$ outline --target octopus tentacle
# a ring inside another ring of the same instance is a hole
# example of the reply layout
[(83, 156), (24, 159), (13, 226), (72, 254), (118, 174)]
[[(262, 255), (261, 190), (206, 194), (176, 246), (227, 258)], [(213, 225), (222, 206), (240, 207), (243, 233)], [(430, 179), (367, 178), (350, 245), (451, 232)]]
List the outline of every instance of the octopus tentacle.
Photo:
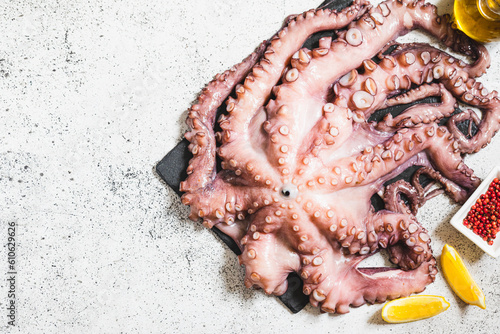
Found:
[[(244, 183), (268, 188), (277, 187), (274, 181), (276, 178), (276, 174), (268, 162), (250, 146), (246, 145), (240, 146), (237, 148), (225, 146), (222, 146), (217, 149), (218, 156), (222, 159), (221, 163), (221, 167), (226, 170), (232, 170), (235, 176), (239, 177), (246, 182)], [(235, 154), (237, 151), (239, 155)]]
[(386, 104), (388, 106), (393, 106), (412, 103), (414, 101), (420, 100), (429, 97), (435, 96), (439, 96), (444, 99), (446, 104), (450, 104), (450, 101), (454, 101), (452, 95), (446, 90), (442, 84), (423, 84), (423, 85), (392, 98), (387, 99)]
[[(270, 138), (266, 151), (267, 157), (285, 177), (290, 172), (290, 168), (281, 167), (293, 159), (289, 158), (295, 155), (294, 149), (302, 138), (301, 134), (294, 131), (297, 127), (293, 120), (297, 117), (292, 107), (282, 103), (282, 99), (288, 96), (286, 92), (282, 92), (280, 86), (276, 86), (273, 91), (276, 99), (271, 99), (266, 107), (267, 120), (263, 125)], [(288, 24), (289, 30), (287, 40), (282, 42), (281, 48), (290, 45), (302, 44), (308, 36), (317, 31), (342, 28), (357, 17), (364, 9), (364, 5), (356, 1), (351, 6), (345, 9), (340, 13), (330, 12), (326, 10), (310, 11), (305, 16), (299, 15)], [(283, 59), (270, 59), (271, 63), (278, 69), (273, 80), (273, 85), (277, 82), (288, 59), (293, 55), (291, 62), (292, 67), (287, 70), (283, 77), (283, 82), (292, 82), (296, 80), (299, 72), (307, 67), (312, 58), (316, 57), (316, 53), (305, 49), (296, 50), (290, 46), (285, 52), (275, 52), (271, 55), (282, 55)], [(321, 44), (329, 44), (327, 40)], [(321, 105), (318, 105), (320, 111)], [(296, 91), (295, 95), (300, 92)]]
[(190, 109), (186, 122), (189, 128), (188, 132), (186, 132), (185, 137), (190, 143), (189, 148), (193, 156), (189, 163), (187, 170), (188, 175), (187, 179), (180, 184), (180, 191), (194, 191), (198, 189), (203, 188), (215, 178), (215, 165), (216, 145), (213, 127), (217, 110), (222, 103), (229, 95), (236, 84), (244, 78), (263, 53), (265, 49), (265, 43), (262, 43), (257, 49), (239, 64), (221, 74), (216, 75), (214, 79), (203, 89), (196, 102)]
[(338, 96), (333, 103), (327, 103), (322, 106), (322, 112), (323, 116), (316, 123), (306, 138), (304, 138), (302, 147), (299, 148), (295, 161), (298, 165), (307, 165), (312, 157), (317, 157), (320, 151), (327, 148), (332, 150), (337, 149), (342, 146), (352, 133), (353, 127), (352, 121), (353, 117), (352, 112), (347, 106), (346, 100), (342, 96)]
[[(389, 299), (394, 299), (408, 296), (413, 293), (418, 293), (423, 291), (427, 285), (433, 282), (437, 273), (436, 261), (433, 257), (428, 261), (426, 261), (416, 269), (410, 271), (396, 270), (381, 271), (373, 270), (357, 270), (356, 275), (352, 275), (351, 282), (355, 282), (355, 285), (359, 287), (358, 293), (362, 295), (365, 300), (370, 303), (379, 302), (383, 302)], [(409, 280), (412, 283), (410, 288)]]
[[(196, 191), (183, 194), (181, 198), (183, 204), (190, 205), (191, 211), (190, 218), (194, 220), (199, 217), (203, 218), (203, 224), (210, 228), (220, 223), (224, 222), (229, 225), (239, 220), (244, 220), (247, 214), (252, 214), (260, 208), (268, 206), (273, 202), (273, 198), (261, 188), (256, 187), (249, 189), (243, 186), (237, 186), (225, 181), (221, 178), (217, 177), (211, 184), (211, 186)], [(234, 238), (236, 242), (240, 242), (238, 238)]]
[(495, 92), (490, 93), (486, 90), (474, 79), (478, 71), (477, 67), (483, 67), (479, 57), (471, 66), (447, 53), (425, 44), (409, 44), (404, 47), (391, 53), (398, 65), (404, 69), (413, 83), (420, 85), (423, 83), (429, 83), (436, 80), (440, 82), (455, 96), (467, 103), (467, 100), (470, 102), (473, 99), (463, 99), (464, 93), (472, 94), (474, 98), (481, 102), (491, 99), (497, 95)]
[[(407, 52), (413, 53), (416, 56), (420, 56), (419, 61), (424, 61), (424, 65), (430, 61), (435, 64), (439, 64), (443, 65), (442, 60), (445, 60), (447, 64), (455, 64), (462, 70), (468, 73), (470, 77), (475, 78), (479, 76), (490, 66), (490, 58), (485, 46), (479, 43), (475, 43), (474, 46), (477, 50), (472, 57), (472, 63), (467, 63), (458, 59), (446, 52), (435, 48), (426, 43), (402, 43), (390, 53), (394, 56), (398, 56), (405, 62), (403, 63), (408, 65), (413, 59)], [(427, 53), (421, 54), (422, 52), (427, 52), (432, 53), (430, 58), (427, 58)], [(459, 51), (460, 54), (471, 55), (466, 52)]]
[[(317, 305), (318, 299), (324, 297), (320, 290), (316, 290), (315, 286), (325, 281), (331, 282), (338, 278), (339, 280), (347, 267), (337, 265), (336, 259), (344, 256), (342, 251), (339, 245), (332, 245), (327, 235), (318, 230), (312, 222), (307, 219), (307, 212), (300, 211), (299, 216), (302, 220), (293, 222), (286, 233), (290, 236), (290, 245), (300, 257), (300, 267), (298, 272), (304, 283), (303, 292), (307, 295), (311, 295), (310, 301), (313, 305)], [(352, 258), (347, 254), (346, 259)]]
[(422, 198), (418, 190), (413, 186), (409, 183), (403, 180), (399, 180), (386, 187), (383, 199), (385, 204), (385, 208), (390, 211), (404, 213), (408, 213), (408, 207), (400, 198), (399, 194), (404, 194), (408, 198), (410, 206), (409, 205), (410, 212), (414, 215), (416, 215), (418, 209), (421, 205)]
[[(340, 249), (334, 248), (331, 252), (323, 254), (319, 257), (322, 261), (312, 262), (305, 266), (302, 272), (301, 276), (304, 280), (303, 293), (309, 295), (310, 304), (316, 307), (320, 305), (322, 310), (331, 313), (345, 313), (349, 312), (349, 305), (359, 306), (365, 303), (363, 296), (358, 294), (357, 285), (352, 283), (352, 269), (368, 255), (354, 257), (351, 255), (343, 255)], [(340, 263), (336, 260), (340, 258), (344, 258)]]
[(245, 284), (247, 287), (256, 286), (262, 288), (268, 294), (282, 295), (287, 290), (287, 277), (290, 272), (298, 271), (300, 266), (300, 261), (299, 257), (282, 239), (278, 237), (276, 231), (280, 229), (285, 220), (284, 217), (276, 216), (274, 211), (269, 208), (264, 208), (251, 218), (249, 230), (240, 243), (245, 247), (242, 253), (239, 257), (240, 264), (245, 265)]
[[(500, 128), (500, 100), (496, 97), (487, 102), (483, 105), (477, 105), (483, 113), (483, 117), (479, 123), (478, 118), (474, 111), (470, 110), (455, 115), (451, 117), (447, 124), (448, 129), (456, 139), (461, 153), (474, 153), (485, 147), (491, 140), (494, 135)], [(470, 138), (465, 135), (458, 129), (457, 124), (466, 120), (478, 124), (478, 130), (476, 134)], [(476, 104), (468, 102), (473, 105)]]
[[(419, 195), (421, 199), (419, 206), (422, 206), (427, 201), (443, 192), (443, 191), (450, 195), (456, 203), (464, 203), (467, 199), (470, 193), (460, 187), (455, 183), (448, 179), (444, 177), (437, 171), (427, 167), (423, 167), (418, 169), (412, 177), (412, 183)], [(424, 188), (420, 183), (419, 179), (422, 174), (426, 175), (443, 186), (443, 189), (437, 189), (433, 190), (429, 193), (426, 192), (432, 187), (432, 183)]]
[(441, 103), (423, 103), (412, 106), (399, 115), (394, 118), (389, 112), (384, 119), (375, 126), (377, 130), (389, 132), (391, 130), (403, 127), (411, 127), (421, 123), (427, 124), (451, 115), (455, 111), (456, 101), (451, 94), (446, 90), (442, 84), (433, 84), (429, 85), (423, 85), (412, 90), (404, 94), (388, 100), (386, 105), (391, 106), (408, 103), (428, 97), (440, 95), (441, 99)]
[[(486, 69), (490, 66), (490, 59), (489, 54), (484, 46), (480, 43), (473, 41), (465, 34), (453, 27), (453, 21), (450, 15), (446, 14), (442, 16), (437, 15), (437, 8), (433, 5), (429, 4), (426, 4), (415, 7), (421, 10), (416, 11), (417, 23), (422, 29), (427, 31), (440, 40), (445, 45), (454, 51), (469, 56), (475, 61), (474, 65), (470, 68), (470, 75), (474, 77), (480, 76), (485, 73)], [(417, 3), (421, 4), (425, 1), (420, 0)]]
[(430, 239), (427, 232), (417, 221), (413, 215), (405, 213), (401, 214), (384, 210), (376, 213), (372, 218), (376, 236), (372, 236), (376, 241), (379, 247), (385, 249), (387, 247), (390, 255), (390, 260), (404, 270), (413, 270), (432, 257), (432, 251), (430, 248)]
[[(458, 144), (444, 126), (433, 125), (424, 126), (410, 130), (403, 136), (405, 140), (398, 143), (399, 138), (397, 137), (385, 144), (386, 151), (381, 152), (381, 158), (391, 163), (400, 159), (405, 159), (404, 155), (408, 154), (411, 155), (412, 142), (415, 146), (419, 146), (417, 150), (426, 150), (435, 168), (441, 172), (447, 178), (452, 180), (460, 186), (468, 190), (475, 189), (479, 184), (479, 179), (474, 175), (472, 170), (465, 165), (458, 149)], [(421, 139), (431, 137), (436, 139), (422, 146)], [(393, 143), (395, 147), (388, 147)]]
[[(350, 157), (339, 159), (328, 169), (332, 172), (329, 177), (324, 177), (321, 170), (310, 178), (310, 182), (305, 182), (313, 189), (319, 189), (338, 190), (354, 186), (366, 185), (375, 181), (388, 173), (420, 152), (425, 151), (435, 167), (446, 177), (469, 191), (476, 188), (480, 182), (471, 169), (464, 164), (459, 149), (458, 144), (446, 127), (434, 123), (424, 126), (418, 125), (411, 129), (405, 128), (398, 130), (395, 135), (383, 143), (368, 147), (361, 153)], [(318, 183), (314, 181), (323, 176), (326, 182)], [(433, 137), (432, 141), (428, 140)]]

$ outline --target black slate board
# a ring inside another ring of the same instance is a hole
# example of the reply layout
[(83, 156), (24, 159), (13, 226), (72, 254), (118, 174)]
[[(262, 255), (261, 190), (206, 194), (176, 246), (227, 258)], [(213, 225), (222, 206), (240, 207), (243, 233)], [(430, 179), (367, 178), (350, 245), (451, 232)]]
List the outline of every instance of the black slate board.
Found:
[[(182, 194), (179, 189), (180, 182), (187, 178), (186, 169), (192, 156), (188, 149), (189, 142), (183, 138), (156, 166), (156, 172), (180, 197)], [(309, 303), (309, 297), (303, 294), (302, 289), (304, 284), (297, 273), (292, 273), (287, 277), (288, 285), (288, 289), (284, 295), (278, 297), (294, 314), (303, 309)], [(431, 97), (406, 105), (401, 105), (392, 107), (378, 111), (372, 115), (369, 121), (380, 121), (386, 113), (390, 113), (395, 116), (401, 113), (410, 106), (419, 103), (434, 103), (439, 102), (439, 98)], [(211, 230), (237, 255), (241, 254), (241, 251), (233, 240), (214, 226)], [(329, 0), (322, 3), (318, 8), (327, 8), (339, 10), (351, 4), (353, 0)], [(317, 47), (320, 38), (326, 36), (334, 36), (334, 32), (321, 32), (312, 36), (303, 44), (310, 49)], [(385, 185), (387, 185), (398, 180), (403, 179), (409, 182), (414, 172), (420, 168), (420, 166), (414, 166), (409, 168), (393, 179), (388, 181)], [(377, 195), (374, 195), (371, 202), (376, 211), (384, 208), (383, 200)], [(424, 186), (432, 181), (423, 175), (420, 182)], [(459, 124), (459, 129), (466, 134), (468, 123), (464, 122), (466, 124)], [(473, 126), (473, 133), (477, 131), (477, 127)], [(444, 124), (447, 119), (443, 119), (440, 124)], [(220, 107), (219, 114), (225, 108)], [(461, 112), (458, 108), (455, 112)], [(378, 59), (373, 59), (378, 62)]]

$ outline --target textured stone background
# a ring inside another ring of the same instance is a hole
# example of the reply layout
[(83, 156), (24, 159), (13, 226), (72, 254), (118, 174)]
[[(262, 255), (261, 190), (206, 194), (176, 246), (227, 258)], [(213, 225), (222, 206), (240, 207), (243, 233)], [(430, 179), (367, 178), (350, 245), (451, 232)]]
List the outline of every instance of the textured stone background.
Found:
[[(2, 276), (7, 271), (6, 248), (0, 255), (0, 331), (17, 333), (209, 333), (346, 332), (350, 333), (489, 332), (499, 324), (499, 264), (454, 230), (447, 222), (459, 208), (443, 196), (430, 201), (419, 213), (419, 220), (430, 230), (436, 257), (446, 241), (457, 248), (486, 294), (488, 310), (467, 306), (454, 296), (441, 275), (425, 292), (444, 296), (451, 304), (450, 309), (439, 317), (416, 323), (395, 326), (384, 324), (379, 314), (382, 305), (360, 307), (343, 316), (321, 314), (310, 306), (294, 316), (277, 299), (243, 287), (244, 273), (236, 258), (210, 231), (187, 219), (187, 210), (172, 191), (164, 186), (153, 174), (153, 166), (181, 139), (186, 111), (198, 92), (213, 76), (240, 61), (262, 40), (268, 38), (279, 28), (284, 17), (317, 6), (319, 1), (196, 0), (144, 1), (58, 1), (5, 0), (0, 3), (0, 224), (0, 244), (6, 245), (8, 221), (17, 221), (18, 283), (17, 289), (18, 327), (7, 328), (6, 283)], [(500, 138), (496, 138), (488, 148), (466, 159), (481, 178), (494, 166), (499, 164)], [(489, 89), (500, 89), (496, 78), (500, 73), (497, 45), (489, 45), (494, 64), (483, 81)], [(451, 12), (451, 2), (442, 0), (439, 4), (441, 12)], [(412, 34), (403, 40), (421, 39), (420, 34)]]

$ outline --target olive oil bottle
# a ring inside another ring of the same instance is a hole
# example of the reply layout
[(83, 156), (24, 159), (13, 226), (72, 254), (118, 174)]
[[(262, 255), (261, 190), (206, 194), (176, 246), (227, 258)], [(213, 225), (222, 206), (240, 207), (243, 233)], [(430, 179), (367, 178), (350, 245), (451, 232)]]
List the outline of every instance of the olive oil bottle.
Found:
[(467, 34), (470, 37), (481, 42), (487, 42), (500, 41), (500, 0), (455, 0), (454, 5), (454, 14), (455, 22), (460, 30)]

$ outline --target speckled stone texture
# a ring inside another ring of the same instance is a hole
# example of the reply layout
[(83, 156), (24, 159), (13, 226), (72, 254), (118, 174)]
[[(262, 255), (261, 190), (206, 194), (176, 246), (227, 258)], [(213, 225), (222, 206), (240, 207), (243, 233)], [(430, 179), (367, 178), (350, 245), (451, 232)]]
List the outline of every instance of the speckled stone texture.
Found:
[[(388, 325), (380, 317), (381, 305), (363, 306), (341, 316), (323, 314), (309, 306), (295, 316), (275, 298), (243, 287), (244, 269), (239, 267), (236, 256), (207, 229), (187, 219), (188, 212), (175, 193), (162, 184), (153, 172), (153, 167), (182, 137), (186, 112), (197, 93), (213, 76), (238, 62), (279, 28), (285, 16), (318, 6), (319, 1), (224, 0), (168, 1), (7, 1), (0, 2), (0, 227), (0, 245), (7, 243), (7, 221), (17, 222), (17, 327), (7, 327), (6, 247), (0, 250), (0, 332), (25, 333), (344, 333), (491, 333), (497, 330), (500, 307), (500, 263), (487, 255), (447, 223), (459, 207), (443, 196), (433, 199), (419, 211), (418, 219), (431, 231), (433, 249), (438, 257), (445, 242), (457, 248), (486, 296), (487, 310), (466, 305), (454, 295), (440, 273), (425, 293), (444, 296), (451, 304), (450, 309), (438, 317), (412, 324)], [(500, 135), (489, 147), (465, 160), (483, 178), (494, 165), (500, 164)], [(499, 44), (488, 45), (494, 63), (482, 81), (489, 89), (500, 89), (497, 78), (500, 73)], [(442, 12), (450, 12), (453, 4), (448, 1), (435, 1)], [(417, 32), (400, 40), (429, 40)], [(385, 261), (380, 257), (374, 264)]]

